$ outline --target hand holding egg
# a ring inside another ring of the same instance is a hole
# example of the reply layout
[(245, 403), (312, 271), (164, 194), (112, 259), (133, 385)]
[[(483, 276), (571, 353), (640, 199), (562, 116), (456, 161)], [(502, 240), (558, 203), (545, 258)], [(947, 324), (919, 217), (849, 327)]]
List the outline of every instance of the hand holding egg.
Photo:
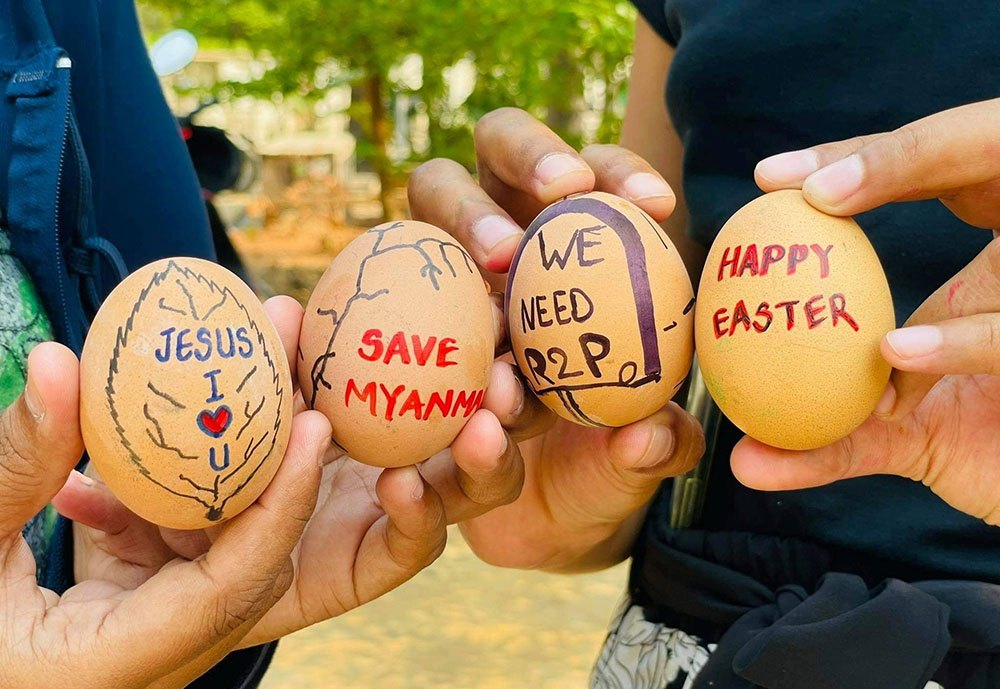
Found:
[[(558, 417), (536, 397), (518, 368), (507, 358), (495, 363), (483, 404), (519, 442), (526, 475), (519, 499), (461, 524), (466, 539), (481, 558), (495, 564), (567, 571), (606, 566), (627, 555), (640, 521), (636, 517), (664, 478), (686, 471), (702, 456), (703, 436), (696, 421), (666, 397), (647, 417), (619, 428), (590, 428)], [(527, 113), (507, 107), (482, 118), (475, 130), (479, 183), (458, 163), (436, 159), (418, 168), (410, 179), (409, 198), (413, 217), (443, 227), (463, 245), (499, 290), (526, 227), (549, 205), (569, 195), (599, 191), (632, 201), (656, 223), (668, 218), (676, 202), (672, 189), (646, 161), (620, 146), (591, 146), (578, 153)], [(641, 321), (633, 314), (621, 313), (622, 331), (630, 334), (615, 343), (618, 365), (606, 369), (617, 374), (628, 360), (646, 366), (638, 336)], [(543, 321), (573, 314), (568, 289), (557, 286), (526, 296), (530, 314), (531, 296), (550, 294), (544, 301), (534, 300)], [(579, 366), (566, 365), (565, 372), (590, 371), (578, 338), (588, 331), (579, 321), (535, 328), (540, 341), (543, 331), (566, 328)], [(663, 386), (671, 390), (678, 380), (668, 368), (684, 358), (685, 347), (664, 347)], [(605, 247), (582, 246), (586, 263), (592, 251), (604, 251), (619, 263), (623, 245), (607, 230)], [(679, 300), (677, 314), (660, 324), (661, 332), (675, 320), (682, 326), (686, 301), (679, 297), (683, 290), (666, 297)], [(561, 368), (561, 361), (549, 362), (547, 352), (560, 344), (535, 348), (546, 358), (546, 375)], [(577, 258), (572, 229), (558, 248), (561, 257), (569, 244), (571, 261)], [(578, 317), (586, 314), (586, 300), (575, 292)], [(610, 352), (597, 365), (602, 374), (613, 356)], [(591, 297), (596, 302), (606, 296), (600, 285)], [(648, 239), (665, 251), (651, 227)], [(619, 360), (617, 347), (630, 350)], [(591, 218), (582, 228), (600, 224)], [(604, 348), (592, 347), (595, 359)], [(567, 330), (579, 326), (574, 339)], [(682, 340), (682, 327), (672, 334)], [(520, 312), (503, 317), (520, 318)], [(600, 301), (605, 311), (610, 301)]]
[[(0, 607), (8, 631), (0, 640), (0, 675), (8, 686), (71, 686), (81, 689), (103, 689), (109, 686), (184, 686), (225, 656), (286, 590), (291, 580), (289, 557), (315, 504), (320, 476), (317, 460), (329, 428), (320, 415), (302, 416), (293, 424), (284, 461), (257, 503), (225, 523), (198, 563), (172, 557), (151, 564), (142, 577), (123, 577), (106, 552), (96, 558), (106, 568), (88, 577), (81, 572), (77, 558), (76, 583), (61, 595), (36, 585), (36, 560), (21, 535), (24, 524), (51, 500), (81, 457), (79, 365), (74, 355), (63, 346), (44, 342), (30, 352), (26, 391), (2, 414), (0, 429), (0, 586), (5, 592)], [(96, 515), (112, 502), (95, 500), (83, 505)], [(121, 536), (133, 538), (132, 549), (145, 544), (139, 529)], [(74, 473), (68, 484), (77, 484), (81, 477)]]
[[(746, 439), (733, 452), (733, 470), (744, 483), (759, 489), (785, 490), (818, 485), (853, 476), (883, 473), (908, 477), (925, 483), (953, 507), (1000, 525), (1000, 472), (994, 459), (1000, 454), (1000, 306), (1000, 240), (994, 239), (966, 268), (942, 286), (910, 317), (905, 328), (890, 332), (881, 342), (881, 353), (894, 368), (889, 389), (877, 412), (845, 440), (809, 452), (783, 452)], [(801, 188), (806, 199), (821, 210), (840, 215), (859, 213), (888, 202), (903, 199), (938, 198), (968, 224), (993, 229), (1000, 227), (996, 192), (1000, 189), (1000, 166), (987, 143), (1000, 137), (1000, 99), (944, 111), (891, 132), (823, 145), (770, 158), (758, 165), (757, 178), (763, 189)]]
[[(288, 591), (243, 639), (232, 640), (246, 646), (268, 641), (362, 604), (403, 583), (436, 559), (444, 547), (447, 523), (474, 516), (513, 499), (520, 489), (524, 472), (516, 444), (507, 441), (495, 417), (485, 409), (462, 416), (463, 404), (455, 418), (463, 428), (450, 449), (423, 463), (420, 471), (410, 466), (388, 469), (361, 464), (329, 448), (330, 426), (318, 412), (300, 413), (292, 422), (293, 427), (308, 419), (323, 437), (321, 499), (295, 549), (295, 576)], [(128, 509), (101, 480), (93, 481), (74, 472), (54, 501), (59, 511), (76, 522), (75, 563), (78, 579), (101, 578), (119, 586), (136, 587), (174, 558), (195, 559), (206, 552), (219, 529), (181, 531), (155, 526)], [(251, 389), (250, 380), (237, 390), (248, 372), (240, 348), (248, 355), (247, 333), (238, 330), (245, 311), (227, 312), (236, 322), (225, 322), (221, 305), (209, 315), (221, 329), (224, 370), (212, 376), (187, 375), (185, 370), (214, 361), (196, 328), (178, 327), (177, 321), (132, 319), (133, 332), (145, 322), (154, 327), (149, 346), (139, 348), (134, 337), (128, 345), (169, 371), (152, 382), (186, 408), (211, 394), (212, 377), (217, 381), (216, 392), (227, 395), (223, 403)], [(303, 310), (293, 299), (275, 296), (261, 307), (242, 301), (260, 330), (274, 329), (276, 338), (266, 343), (275, 360), (288, 361), (291, 379), (295, 381)], [(212, 441), (228, 439), (228, 430), (246, 423), (246, 404), (231, 405), (235, 418), (218, 439), (208, 437), (196, 422), (164, 433), (168, 445), (184, 450), (207, 442), (202, 469), (210, 471)], [(182, 310), (187, 298), (180, 284), (192, 295), (199, 316), (210, 312), (197, 307), (214, 292), (198, 279), (191, 286), (174, 267), (169, 276), (181, 281), (166, 282), (163, 305)], [(158, 453), (143, 454), (144, 466), (158, 458), (166, 469), (197, 463), (153, 444), (161, 438), (148, 418), (146, 439)], [(175, 408), (179, 426), (192, 416), (140, 385), (140, 400), (147, 392), (159, 405), (149, 409), (163, 429)], [(494, 321), (481, 279), (474, 284), (487, 307), (485, 333), (475, 333), (489, 344), (486, 365), (492, 357)], [(200, 275), (213, 275), (220, 284), (219, 268), (176, 258), (176, 266), (198, 267)], [(418, 349), (409, 342), (411, 363), (418, 357), (434, 363), (426, 343)], [(436, 348), (448, 362), (457, 358), (452, 342)], [(134, 376), (120, 392), (150, 381)], [(199, 503), (193, 516), (204, 520), (207, 508)], [(215, 332), (209, 339), (214, 354), (219, 352)], [(229, 373), (237, 374), (237, 386), (228, 386)], [(156, 365), (129, 371), (156, 372)], [(230, 351), (228, 329), (232, 326), (234, 347)], [(136, 274), (159, 273), (155, 267)], [(178, 295), (183, 299), (179, 308), (172, 298)], [(100, 401), (109, 393), (100, 387)], [(293, 429), (289, 452), (296, 441)], [(159, 296), (151, 302), (159, 310)], [(127, 459), (123, 471), (134, 463)]]

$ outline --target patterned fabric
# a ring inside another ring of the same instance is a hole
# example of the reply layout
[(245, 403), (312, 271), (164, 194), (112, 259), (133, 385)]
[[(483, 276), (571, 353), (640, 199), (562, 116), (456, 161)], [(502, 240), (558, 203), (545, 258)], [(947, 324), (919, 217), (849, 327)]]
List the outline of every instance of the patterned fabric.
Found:
[(641, 607), (633, 605), (627, 593), (620, 602), (609, 626), (609, 632), (590, 679), (590, 689), (690, 689), (715, 646), (711, 644), (704, 644), (701, 640), (682, 631), (646, 621)]
[[(706, 644), (700, 639), (685, 632), (646, 620), (642, 608), (633, 604), (627, 592), (619, 603), (609, 625), (608, 634), (590, 678), (589, 689), (692, 689), (700, 672), (715, 649), (715, 644)], [(939, 683), (929, 682), (924, 689), (944, 689)]]
[[(0, 410), (4, 409), (18, 397), (24, 387), (26, 376), (26, 361), (29, 351), (38, 343), (52, 339), (50, 323), (40, 304), (38, 296), (31, 279), (27, 276), (19, 262), (10, 253), (10, 241), (6, 231), (0, 228)], [(45, 574), (44, 567), (53, 537), (58, 515), (50, 505), (27, 524), (23, 533), (35, 556), (38, 567), (38, 580), (42, 581)]]

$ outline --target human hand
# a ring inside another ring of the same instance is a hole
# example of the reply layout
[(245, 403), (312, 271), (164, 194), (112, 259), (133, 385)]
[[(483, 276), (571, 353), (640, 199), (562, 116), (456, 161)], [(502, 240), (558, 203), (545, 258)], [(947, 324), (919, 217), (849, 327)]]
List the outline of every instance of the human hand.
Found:
[[(888, 390), (876, 413), (850, 436), (826, 448), (805, 452), (779, 451), (746, 438), (733, 450), (732, 467), (737, 477), (750, 487), (767, 490), (785, 490), (820, 485), (845, 478), (871, 474), (894, 474), (921, 481), (952, 506), (997, 526), (1000, 522), (1000, 467), (995, 460), (1000, 453), (1000, 240), (994, 239), (973, 261), (926, 300), (901, 329), (889, 333), (881, 343), (882, 354), (894, 369)], [(863, 137), (772, 157), (758, 165), (756, 177), (763, 190), (800, 186), (806, 199), (820, 210), (839, 215), (856, 214), (892, 201), (937, 198), (966, 223), (984, 228), (1000, 228), (1000, 99), (955, 108), (923, 119), (890, 133)]]
[(183, 687), (228, 653), (292, 584), (291, 553), (316, 500), (320, 476), (319, 460), (330, 427), (320, 414), (302, 415), (293, 422), (288, 452), (275, 478), (255, 504), (217, 530), (213, 544), (195, 559), (165, 557), (140, 581), (122, 583), (98, 577), (83, 580), (60, 596), (37, 585), (35, 558), (21, 535), (22, 528), (60, 489), (84, 450), (79, 423), (79, 365), (75, 356), (63, 346), (44, 342), (29, 354), (26, 390), (0, 417), (0, 621), (0, 675), (3, 685), (25, 689), (59, 686), (87, 688)]
[[(474, 516), (517, 497), (524, 474), (516, 445), (508, 441), (494, 415), (482, 409), (470, 418), (450, 449), (415, 467), (385, 469), (361, 464), (343, 455), (334, 445), (326, 443), (319, 500), (292, 555), (295, 576), (288, 591), (239, 644), (243, 646), (266, 642), (359, 606), (400, 585), (434, 561), (445, 548), (447, 524)], [(104, 576), (127, 582), (141, 582), (167, 560), (178, 555), (195, 558), (209, 547), (218, 530), (180, 531), (160, 528), (137, 517), (115, 499), (104, 485), (74, 474), (54, 503), (63, 514), (74, 519), (78, 578)], [(303, 312), (298, 303), (287, 297), (274, 297), (263, 306), (279, 333), (295, 380), (297, 342)], [(300, 394), (296, 396), (296, 414), (306, 408)]]
[[(486, 561), (503, 566), (574, 570), (604, 567), (627, 556), (646, 505), (664, 478), (685, 472), (697, 462), (705, 445), (699, 424), (673, 403), (646, 419), (619, 429), (593, 429), (558, 420), (529, 391), (515, 366), (501, 360), (495, 364), (483, 404), (519, 442), (525, 468), (524, 487), (517, 501), (461, 523), (462, 529), (472, 548)], [(674, 209), (676, 196), (660, 175), (636, 154), (618, 146), (591, 146), (578, 153), (545, 126), (523, 111), (507, 108), (482, 117), (475, 131), (479, 183), (458, 163), (441, 159), (425, 163), (410, 177), (409, 198), (412, 216), (447, 230), (463, 244), (481, 267), (492, 273), (506, 273), (524, 228), (545, 206), (569, 194), (600, 190), (630, 199), (658, 221), (664, 221)], [(501, 430), (493, 428), (490, 436), (493, 443)]]

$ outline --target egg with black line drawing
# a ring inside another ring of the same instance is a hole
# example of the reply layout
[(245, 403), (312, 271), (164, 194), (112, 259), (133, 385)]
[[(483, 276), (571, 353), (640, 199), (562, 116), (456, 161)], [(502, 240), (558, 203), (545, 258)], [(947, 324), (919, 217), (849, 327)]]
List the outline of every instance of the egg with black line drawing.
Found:
[(643, 419), (666, 405), (686, 378), (693, 356), (692, 334), (694, 298), (686, 267), (668, 236), (644, 211), (626, 200), (605, 193), (596, 192), (568, 197), (549, 206), (530, 224), (516, 252), (509, 272), (506, 294), (506, 314), (513, 355), (530, 389), (543, 403), (565, 419), (588, 426), (617, 427)]
[(445, 231), (425, 223), (407, 220), (382, 224), (357, 237), (335, 258), (314, 289), (307, 306), (301, 329), (298, 375), (303, 396), (308, 406), (323, 412), (331, 421), (334, 440), (355, 460), (378, 466), (404, 466), (420, 462), (447, 448), (471, 416), (482, 406), (494, 353), (493, 311), (485, 282), (465, 249)]
[(179, 257), (154, 262), (135, 271), (113, 290), (93, 320), (81, 356), (81, 421), (84, 440), (92, 464), (115, 495), (131, 510), (152, 523), (179, 529), (203, 528), (230, 519), (255, 501), (277, 471), (289, 440), (292, 410), (291, 376), (280, 339), (253, 291), (230, 271), (205, 260)]

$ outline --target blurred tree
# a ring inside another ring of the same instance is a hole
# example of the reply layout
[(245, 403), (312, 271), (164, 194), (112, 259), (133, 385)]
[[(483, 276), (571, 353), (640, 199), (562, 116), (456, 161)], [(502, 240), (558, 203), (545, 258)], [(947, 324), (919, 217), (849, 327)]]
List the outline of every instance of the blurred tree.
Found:
[[(367, 139), (359, 143), (358, 157), (369, 160), (382, 182), (383, 200), (411, 165), (429, 157), (448, 156), (472, 168), (475, 155), (470, 141), (475, 121), (484, 113), (507, 104), (522, 107), (541, 118), (573, 144), (581, 143), (586, 131), (578, 113), (585, 109), (598, 113), (599, 121), (590, 125), (598, 141), (614, 140), (618, 136), (632, 39), (633, 11), (625, 0), (303, 0), (139, 0), (147, 28), (186, 28), (200, 38), (269, 55), (276, 65), (255, 83), (222, 85), (238, 94), (272, 95), (278, 93), (316, 99), (335, 83), (350, 82), (363, 97), (353, 105), (351, 114)], [(428, 145), (413, 147), (404, 159), (390, 155), (396, 113), (393, 103), (399, 95), (408, 95), (414, 105), (406, 115), (427, 114)], [(455, 80), (445, 76), (460, 63), (471, 69), (474, 87), (467, 98), (455, 93)], [(422, 63), (418, 78), (399, 67), (417, 55)]]

